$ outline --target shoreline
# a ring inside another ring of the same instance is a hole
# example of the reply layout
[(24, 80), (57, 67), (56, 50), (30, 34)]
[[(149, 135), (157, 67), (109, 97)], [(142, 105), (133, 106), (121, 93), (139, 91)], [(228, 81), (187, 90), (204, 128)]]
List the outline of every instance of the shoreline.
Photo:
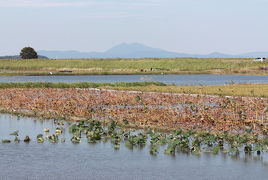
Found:
[(99, 72), (74, 72), (68, 73), (56, 72), (52, 72), (52, 74), (51, 75), (51, 71), (41, 72), (38, 71), (34, 72), (19, 72), (13, 71), (15, 72), (0, 72), (0, 77), (11, 76), (81, 76), (100, 75), (253, 75), (264, 76), (268, 75), (268, 71), (266, 72), (220, 72), (200, 71), (193, 71), (167, 72), (111, 72), (107, 71)]

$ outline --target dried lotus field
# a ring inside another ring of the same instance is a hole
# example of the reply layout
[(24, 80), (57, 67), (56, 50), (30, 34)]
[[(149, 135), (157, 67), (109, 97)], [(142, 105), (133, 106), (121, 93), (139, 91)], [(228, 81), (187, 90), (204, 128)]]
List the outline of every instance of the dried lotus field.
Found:
[(68, 88), (64, 89), (58, 88), (7, 88), (5, 89), (0, 89), (0, 107), (2, 112), (19, 113), (41, 117), (50, 118), (72, 120), (89, 119), (98, 120), (106, 122), (113, 120), (125, 125), (146, 128), (153, 128), (171, 130), (181, 128), (187, 130), (191, 129), (203, 131), (207, 130), (217, 132), (222, 132), (227, 131), (233, 133), (241, 133), (249, 131), (258, 134), (267, 134), (266, 124), (268, 119), (267, 98), (251, 97), (235, 97), (227, 96), (199, 95), (167, 93), (128, 91), (104, 90), (89, 88), (85, 89), (77, 88)]

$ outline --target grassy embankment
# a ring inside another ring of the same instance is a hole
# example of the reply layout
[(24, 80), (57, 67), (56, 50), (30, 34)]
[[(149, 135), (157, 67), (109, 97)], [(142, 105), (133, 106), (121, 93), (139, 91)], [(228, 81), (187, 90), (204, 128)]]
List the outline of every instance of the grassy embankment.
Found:
[[(55, 75), (74, 75), (79, 74), (83, 75), (90, 74), (158, 74), (162, 73), (169, 74), (268, 74), (268, 62), (254, 62), (250, 59), (209, 59), (187, 58), (165, 59), (152, 59), (148, 58), (146, 59), (83, 59), (49, 60), (0, 60), (0, 75), (49, 75), (51, 71)], [(63, 72), (65, 71), (72, 71), (70, 72)]]
[(127, 83), (123, 82), (119, 83), (89, 83), (85, 82), (75, 83), (42, 83), (36, 82), (38, 83), (0, 83), (0, 88), (98, 88), (103, 89), (126, 90), (147, 92), (162, 92), (173, 93), (196, 94), (201, 94), (218, 95), (241, 96), (267, 97), (268, 97), (268, 84), (234, 84), (224, 85), (202, 86), (183, 86), (167, 85), (163, 83), (153, 82), (139, 82)]

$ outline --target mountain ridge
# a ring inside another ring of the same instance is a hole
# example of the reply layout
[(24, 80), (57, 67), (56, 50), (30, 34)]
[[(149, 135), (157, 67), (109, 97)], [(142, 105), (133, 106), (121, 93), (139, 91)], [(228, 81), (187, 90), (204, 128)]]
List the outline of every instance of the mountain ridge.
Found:
[(196, 58), (247, 58), (264, 57), (268, 57), (268, 52), (253, 52), (235, 55), (231, 54), (227, 54), (218, 52), (213, 52), (209, 54), (193, 54), (173, 52), (164, 50), (163, 49), (150, 47), (139, 43), (122, 43), (115, 46), (103, 52), (83, 52), (71, 50), (67, 51), (54, 51), (42, 50), (38, 51), (38, 54), (41, 54), (50, 58), (57, 59), (67, 59), (90, 58), (185, 58), (189, 57)]
[[(76, 59), (99, 58), (249, 58), (264, 57), (268, 57), (268, 52), (252, 52), (234, 55), (232, 54), (227, 54), (218, 52), (214, 52), (207, 54), (193, 54), (173, 52), (158, 48), (155, 48), (138, 43), (121, 43), (103, 52), (84, 52), (72, 50), (63, 51), (51, 50), (41, 50), (37, 51), (39, 55), (43, 57), (47, 57), (51, 59)], [(18, 59), (18, 56), (0, 56), (0, 60), (8, 57), (12, 59)]]

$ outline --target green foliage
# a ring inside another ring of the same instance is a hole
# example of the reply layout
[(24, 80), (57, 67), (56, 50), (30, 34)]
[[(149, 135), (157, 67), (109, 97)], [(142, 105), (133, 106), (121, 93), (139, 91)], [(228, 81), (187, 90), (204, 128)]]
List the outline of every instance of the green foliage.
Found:
[(20, 55), (20, 57), (23, 59), (37, 59), (38, 57), (37, 52), (31, 47), (25, 47), (21, 50)]
[(2, 140), (2, 143), (11, 143), (11, 140), (7, 139)]
[(19, 143), (20, 141), (21, 140), (17, 137), (19, 136), (15, 136), (14, 141), (15, 143)]
[(39, 143), (43, 143), (44, 141), (43, 134), (38, 134), (37, 137), (37, 142)]
[(29, 136), (27, 136), (24, 138), (24, 142), (30, 142), (31, 140)]
[[(263, 152), (268, 150), (268, 139), (266, 135), (260, 138), (250, 133), (231, 135), (226, 132), (221, 134), (213, 134), (209, 132), (198, 132), (191, 130), (185, 130), (179, 129), (169, 133), (165, 133), (155, 132), (153, 129), (146, 132), (141, 130), (130, 130), (122, 128), (116, 121), (112, 121), (107, 125), (103, 125), (100, 121), (92, 120), (75, 122), (69, 127), (69, 131), (72, 135), (71, 142), (75, 144), (79, 144), (85, 136), (88, 143), (94, 143), (110, 141), (115, 150), (119, 150), (122, 143), (125, 143), (125, 146), (131, 149), (138, 148), (143, 148), (150, 141), (150, 148), (149, 153), (152, 155), (157, 155), (160, 150), (164, 147), (164, 153), (170, 155), (176, 155), (176, 152), (190, 153), (194, 155), (198, 155), (204, 152), (216, 154), (223, 153), (227, 153), (232, 156), (237, 156), (243, 151), (249, 155), (255, 152), (258, 156)], [(44, 138), (43, 134), (38, 134), (36, 137), (38, 143), (42, 143), (46, 140), (52, 143), (58, 143), (61, 133), (56, 133)], [(18, 131), (13, 132), (9, 135), (15, 135), (14, 143), (18, 143), (20, 141), (18, 137)], [(11, 143), (10, 139), (3, 139), (1, 143)], [(30, 141), (30, 137), (26, 136), (24, 140), (26, 143)], [(65, 138), (63, 136), (60, 141), (64, 144)], [(62, 126), (55, 129), (63, 131)]]
[(11, 135), (18, 136), (19, 131), (18, 130), (12, 133), (9, 134)]
[(48, 140), (52, 143), (57, 143), (58, 141), (58, 136), (55, 134), (48, 136)]

